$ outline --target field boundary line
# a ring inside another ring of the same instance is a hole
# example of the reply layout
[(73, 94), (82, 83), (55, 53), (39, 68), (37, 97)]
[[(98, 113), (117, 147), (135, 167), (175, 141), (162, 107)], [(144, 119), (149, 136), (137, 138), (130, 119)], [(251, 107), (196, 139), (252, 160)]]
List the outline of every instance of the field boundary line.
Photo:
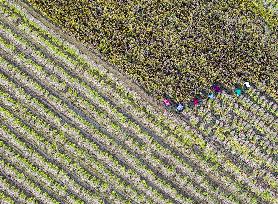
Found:
[[(163, 107), (158, 104), (153, 97), (150, 96), (147, 90), (146, 90), (137, 82), (132, 79), (127, 75), (121, 72), (116, 66), (111, 64), (103, 59), (100, 53), (91, 45), (87, 43), (79, 41), (75, 39), (73, 33), (66, 33), (54, 23), (46, 17), (39, 11), (37, 11), (30, 5), (25, 0), (21, 1), (15, 0), (8, 0), (6, 1), (17, 3), (20, 7), (21, 5), (21, 9), (27, 11), (25, 15), (31, 15), (39, 21), (46, 27), (48, 28), (48, 32), (52, 35), (62, 40), (63, 39), (75, 47), (75, 49), (79, 50), (81, 57), (87, 61), (92, 65), (92, 61), (96, 64), (98, 69), (104, 68), (107, 72), (113, 74), (113, 78), (114, 77), (124, 84), (125, 84), (126, 88), (136, 93), (151, 105), (157, 110), (160, 110), (160, 113), (163, 114)], [(89, 59), (88, 61), (86, 57)]]

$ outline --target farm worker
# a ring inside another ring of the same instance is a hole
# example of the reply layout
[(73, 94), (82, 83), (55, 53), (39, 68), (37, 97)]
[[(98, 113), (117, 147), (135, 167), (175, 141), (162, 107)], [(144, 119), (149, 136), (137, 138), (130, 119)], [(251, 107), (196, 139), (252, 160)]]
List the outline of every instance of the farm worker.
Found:
[(211, 93), (207, 96), (211, 99), (214, 99), (215, 97), (213, 93)]
[(249, 82), (245, 82), (244, 85), (246, 88), (250, 88), (250, 83)]
[(200, 101), (196, 98), (193, 99), (194, 106), (197, 106), (199, 102)]
[(180, 103), (179, 103), (176, 109), (177, 112), (181, 112), (184, 108), (184, 106)]
[(235, 91), (236, 95), (239, 96), (241, 95), (241, 89), (240, 88), (236, 88)]
[(212, 88), (216, 93), (221, 93), (222, 92), (221, 88), (217, 85), (213, 85)]
[(170, 100), (165, 98), (164, 101), (164, 105), (167, 107), (171, 105), (170, 102)]

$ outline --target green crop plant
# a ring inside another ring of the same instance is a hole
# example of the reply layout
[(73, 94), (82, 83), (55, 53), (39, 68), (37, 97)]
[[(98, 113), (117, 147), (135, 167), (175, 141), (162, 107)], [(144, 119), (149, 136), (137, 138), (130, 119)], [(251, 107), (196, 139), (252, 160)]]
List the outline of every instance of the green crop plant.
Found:
[[(95, 45), (97, 50), (100, 44), (107, 48), (103, 54), (105, 59), (113, 61), (117, 55), (118, 59), (114, 62), (133, 77), (141, 81), (145, 74), (153, 75), (143, 67), (146, 66), (162, 65), (163, 69), (157, 73), (165, 78), (164, 70), (170, 66), (177, 67), (180, 71), (184, 66), (189, 64), (190, 57), (183, 57), (186, 51), (184, 50), (182, 40), (189, 35), (187, 33), (184, 37), (176, 28), (180, 26), (184, 28), (186, 32), (189, 24), (184, 22), (192, 22), (193, 15), (189, 12), (173, 13), (170, 17), (168, 12), (163, 10), (168, 7), (176, 8), (190, 7), (190, 4), (184, 2), (174, 3), (166, 3), (165, 8), (161, 7), (154, 11), (153, 5), (141, 5), (138, 1), (140, 10), (150, 13), (148, 21), (143, 18), (135, 18), (139, 13), (130, 12), (136, 3), (127, 3), (112, 15), (105, 15), (113, 6), (113, 10), (121, 5), (113, 1), (109, 4), (101, 1), (92, 3), (64, 1), (59, 5), (52, 2), (44, 3), (34, 0), (29, 0), (30, 3), (40, 10), (53, 21), (64, 28), (64, 30), (72, 31), (77, 38)], [(208, 16), (201, 12), (198, 16), (205, 21), (214, 25), (209, 17), (220, 15), (223, 23), (227, 23), (225, 20), (224, 10), (229, 17), (228, 19), (234, 19), (233, 14), (237, 14), (245, 17), (235, 23), (236, 26), (252, 24), (252, 26), (259, 22), (261, 27), (262, 22), (255, 14), (262, 15), (271, 28), (275, 29), (275, 15), (266, 12), (257, 1), (230, 1), (232, 2), (212, 3), (200, 3), (196, 9), (203, 8), (211, 8)], [(98, 17), (106, 22), (105, 25), (96, 20), (96, 16), (90, 14), (91, 23), (88, 25), (86, 18), (88, 14), (83, 16), (70, 8), (77, 3), (81, 8), (100, 9), (102, 14)], [(169, 62), (162, 64), (165, 60), (165, 55), (152, 45), (160, 46), (158, 39), (159, 33), (166, 37), (164, 51), (171, 57)], [(152, 43), (148, 46), (149, 50), (154, 50), (150, 53), (144, 53), (145, 57), (141, 57), (139, 50), (146, 49), (147, 46), (143, 43), (128, 49), (128, 42), (133, 45), (133, 41), (138, 41), (138, 36), (140, 41), (146, 43), (150, 41), (151, 36), (155, 37)], [(213, 46), (216, 42), (213, 31), (201, 23), (197, 22), (198, 28), (208, 35)], [(165, 86), (157, 81), (151, 81), (145, 80), (145, 87), (149, 85), (148, 90), (156, 88), (160, 91), (166, 91)], [(126, 21), (125, 26), (119, 28), (123, 31), (120, 35), (112, 37), (109, 27), (120, 26), (122, 21)], [(194, 38), (190, 41), (186, 44), (199, 49), (207, 45), (202, 40), (199, 46)], [(86, 27), (83, 23), (94, 28), (94, 35), (87, 35), (81, 34)], [(204, 57), (194, 56), (198, 63), (196, 63), (198, 67), (205, 62), (210, 62), (213, 58), (208, 59)], [(250, 33), (239, 29), (241, 36), (255, 35), (254, 30), (250, 29)], [(160, 62), (147, 56), (156, 52), (160, 54)], [(175, 81), (179, 79), (172, 71), (171, 78), (171, 88), (174, 87)], [(143, 70), (142, 75), (132, 74), (132, 69), (134, 66), (138, 69)], [(67, 24), (72, 18), (76, 19), (77, 15), (81, 24)], [(200, 77), (194, 77), (196, 82), (199, 79), (208, 81), (208, 78), (199, 73)], [(177, 41), (176, 50), (168, 47)], [(182, 90), (175, 89), (176, 92), (182, 91), (184, 95), (188, 89), (182, 88)], [(129, 62), (130, 57), (134, 59), (136, 65)], [(129, 11), (127, 16), (122, 15), (125, 9)], [(131, 52), (124, 53), (118, 50), (131, 50)], [(70, 9), (71, 16), (65, 13)], [(219, 53), (213, 55), (216, 59), (219, 55)], [(235, 8), (232, 13), (231, 4)], [(102, 39), (112, 39), (111, 41), (105, 41)], [(102, 10), (103, 5), (108, 10)], [(166, 23), (171, 21), (171, 18), (174, 24)], [(112, 19), (117, 20), (115, 25)], [(60, 10), (62, 4), (64, 11)], [(55, 8), (54, 10), (45, 8)], [(216, 69), (210, 67), (209, 70)], [(239, 63), (244, 64), (243, 60)], [(196, 68), (192, 73), (199, 69)], [(211, 71), (205, 74), (209, 75)], [(138, 33), (139, 29), (142, 33)], [(223, 74), (220, 70), (219, 74)], [(222, 38), (222, 35), (217, 34)]]
[[(85, 122), (82, 118), (82, 120), (89, 125), (88, 122)], [(56, 149), (56, 148), (55, 147), (55, 149)], [(65, 159), (66, 159), (66, 158), (65, 157)]]
[[(10, 163), (14, 165), (18, 168), (20, 168), (31, 178), (41, 184), (42, 184), (45, 189), (50, 190), (50, 192), (55, 192), (56, 196), (58, 195), (59, 196), (64, 197), (65, 193), (66, 193), (64, 187), (63, 187), (46, 174), (33, 165), (27, 160), (19, 155), (13, 152), (12, 151), (10, 147), (4, 146), (4, 151), (2, 157), (8, 159), (9, 159)], [(64, 198), (67, 199), (69, 198)]]
[[(47, 145), (47, 149), (48, 147), (49, 151), (52, 151), (52, 155), (57, 158), (58, 157), (59, 162), (61, 162), (65, 164), (66, 160), (68, 164), (71, 164), (72, 163), (71, 159), (66, 156), (66, 155), (56, 152), (56, 149), (53, 149), (51, 146), (51, 144), (49, 145)], [(88, 191), (87, 193), (85, 189), (85, 192), (83, 188), (82, 190), (85, 194), (89, 195), (90, 195), (90, 193), (88, 194)], [(82, 193), (81, 195), (83, 196), (84, 194)], [(37, 133), (33, 133), (33, 135), (35, 134)], [(46, 141), (45, 143), (47, 144)], [(54, 150), (54, 153), (53, 151)], [(80, 192), (79, 193), (80, 195)]]
[(6, 162), (2, 159), (0, 160), (1, 172), (5, 175), (10, 175), (16, 182), (20, 183), (25, 186), (24, 187), (30, 191), (31, 191), (35, 198), (42, 202), (50, 202), (58, 204), (58, 203), (54, 198), (50, 197), (47, 193), (43, 192), (42, 192), (40, 188), (36, 186), (36, 184), (26, 177), (25, 176), (23, 173), (21, 173), (17, 170), (11, 165)]
[[(261, 76), (261, 60), (266, 57), (265, 50), (272, 58), (275, 47), (275, 35), (258, 15), (258, 7), (254, 3), (248, 9), (246, 1), (213, 2), (165, 2), (157, 7), (154, 13), (151, 3), (143, 6), (138, 1), (136, 8), (132, 9), (133, 2), (123, 3), (118, 11), (119, 4), (115, 2), (92, 2), (92, 7), (80, 6), (79, 1), (75, 2), (85, 15), (91, 15), (90, 11), (97, 4), (106, 6), (96, 8), (95, 14), (100, 15), (97, 22), (91, 17), (84, 26), (82, 16), (77, 18), (80, 14), (68, 7), (71, 13), (69, 24), (65, 23), (74, 32), (85, 30), (91, 34), (77, 37), (84, 42), (89, 36), (96, 49), (101, 42), (105, 49), (106, 60), (110, 57), (118, 65), (111, 70), (112, 66), (99, 60), (96, 51), (90, 48), (92, 55), (54, 28), (49, 21), (38, 15), (23, 2), (9, 1), (0, 1), (1, 42), (0, 73), (1, 106), (0, 113), (2, 127), (0, 134), (5, 136), (5, 143), (25, 158), (29, 159), (33, 154), (30, 166), (34, 165), (39, 168), (30, 168), (27, 178), (42, 169), (48, 175), (58, 175), (53, 180), (69, 183), (70, 189), (83, 201), (88, 202), (90, 191), (100, 195), (98, 202), (132, 203), (135, 199), (139, 203), (205, 202), (209, 203), (274, 202), (276, 182), (272, 173), (276, 171), (274, 146), (276, 126), (275, 78), (277, 74), (273, 73), (268, 61), (264, 61), (268, 74)], [(228, 96), (225, 92), (212, 101), (204, 101), (203, 106), (193, 109), (186, 107), (180, 115), (164, 113), (158, 103), (142, 91), (140, 87), (122, 77), (116, 70), (119, 66), (123, 72), (138, 82), (148, 93), (160, 100), (166, 89), (173, 98), (183, 101), (192, 94), (196, 94), (201, 86), (210, 86), (213, 80), (220, 76), (229, 89), (233, 89), (232, 81), (243, 83), (235, 74), (239, 71), (254, 69), (255, 74), (247, 79), (253, 86), (238, 98)], [(92, 34), (106, 26), (101, 20), (106, 18), (105, 24), (113, 19), (112, 27), (123, 26), (113, 34), (107, 27), (101, 38)], [(181, 9), (190, 7), (192, 3), (195, 13), (169, 12), (178, 5)], [(54, 185), (47, 190), (52, 193), (52, 189), (66, 191), (66, 187)], [(259, 82), (260, 78), (265, 81), (269, 89)], [(58, 0), (67, 5), (75, 5), (72, 1), (65, 2)], [(149, 19), (146, 24), (137, 24), (145, 19)], [(237, 43), (232, 53), (230, 45)], [(227, 67), (227, 72), (223, 73), (223, 67)], [(216, 46), (221, 45), (219, 50), (215, 51)], [(65, 12), (56, 6), (57, 11)], [(55, 5), (52, 1), (47, 7)], [(38, 190), (44, 197), (45, 192)], [(130, 36), (125, 39), (125, 32)], [(226, 45), (222, 42), (224, 35)], [(193, 49), (197, 52), (190, 55)], [(45, 182), (48, 177), (42, 176)], [(236, 60), (232, 54), (238, 55)], [(163, 14), (158, 18), (157, 13)], [(182, 35), (179, 30), (185, 31)], [(209, 23), (209, 27), (203, 23)]]

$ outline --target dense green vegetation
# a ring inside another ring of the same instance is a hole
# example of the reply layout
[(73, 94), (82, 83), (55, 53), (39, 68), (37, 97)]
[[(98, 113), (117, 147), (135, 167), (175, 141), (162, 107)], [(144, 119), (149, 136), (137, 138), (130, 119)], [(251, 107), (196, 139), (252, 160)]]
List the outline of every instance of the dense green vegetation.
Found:
[(38, 9), (66, 32), (73, 34), (79, 40), (93, 45), (103, 56), (107, 60), (118, 67), (137, 81), (148, 91), (154, 95), (168, 93), (174, 98), (184, 101), (195, 92), (196, 93), (203, 88), (207, 88), (211, 83), (217, 80), (227, 84), (235, 83), (240, 75), (247, 77), (251, 81), (260, 80), (273, 87), (277, 86), (277, 47), (278, 19), (277, 10), (269, 9), (277, 7), (274, 2), (265, 7), (262, 1), (236, 0), (214, 1), (191, 0), (167, 1), (132, 1), (100, 0), (96, 1), (72, 0), (45, 1), (35, 0), (27, 0), (30, 4)]
[[(212, 204), (221, 203), (234, 204), (243, 203), (258, 204), (263, 203), (276, 204), (278, 192), (278, 163), (277, 159), (278, 105), (276, 98), (276, 90), (258, 81), (254, 83), (239, 96), (233, 93), (234, 87), (232, 83), (212, 100), (204, 100), (203, 105), (195, 109), (185, 106), (184, 111), (177, 115), (164, 112), (162, 107), (136, 85), (112, 70), (112, 67), (100, 60), (79, 42), (66, 36), (27, 5), (20, 1), (0, 0), (0, 200), (4, 203), (67, 203), (74, 204), (97, 203), (126, 204), (134, 203), (151, 204)], [(237, 82), (243, 84), (242, 77)]]

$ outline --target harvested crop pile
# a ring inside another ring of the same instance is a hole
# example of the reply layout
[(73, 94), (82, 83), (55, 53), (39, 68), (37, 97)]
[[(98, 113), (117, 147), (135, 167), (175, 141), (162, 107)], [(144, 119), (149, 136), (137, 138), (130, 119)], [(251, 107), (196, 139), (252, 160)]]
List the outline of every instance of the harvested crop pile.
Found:
[(199, 0), (183, 1), (142, 1), (114, 1), (100, 0), (96, 1), (74, 0), (59, 0), (55, 1), (49, 0), (28, 0), (31, 5), (37, 8), (65, 31), (70, 33), (80, 40), (93, 45), (103, 55), (104, 59), (117, 66), (141, 84), (146, 90), (154, 95), (166, 93), (179, 100), (185, 100), (190, 95), (208, 87), (214, 81), (218, 80), (225, 84), (234, 84), (238, 77), (247, 77), (250, 81), (263, 80), (268, 85), (273, 87), (277, 86), (277, 74), (278, 54), (277, 49), (278, 17), (277, 12), (265, 9), (259, 4), (254, 4), (247, 0), (241, 1), (230, 0), (224, 1), (203, 1)]

